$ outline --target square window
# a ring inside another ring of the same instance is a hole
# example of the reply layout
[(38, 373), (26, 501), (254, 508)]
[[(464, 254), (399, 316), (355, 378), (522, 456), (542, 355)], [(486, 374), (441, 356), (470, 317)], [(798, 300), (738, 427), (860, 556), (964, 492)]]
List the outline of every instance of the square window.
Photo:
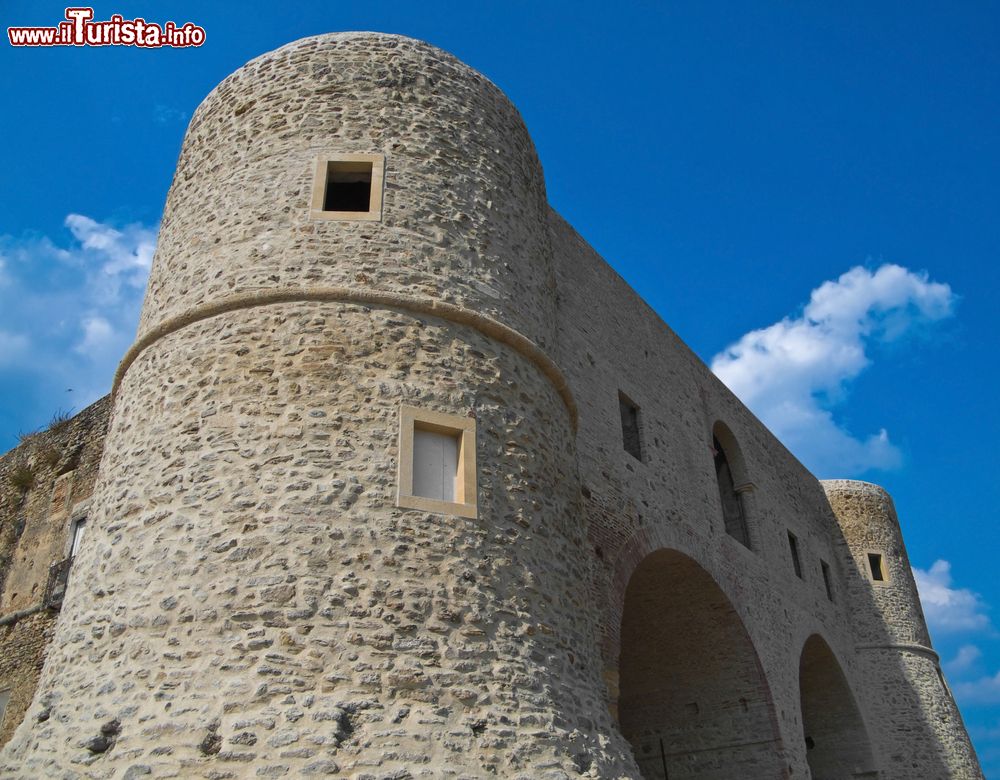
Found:
[(375, 154), (342, 154), (321, 156), (316, 160), (310, 216), (315, 219), (342, 220), (381, 220), (384, 173), (384, 156)]
[(475, 418), (430, 411), (404, 405), (400, 408), (398, 506), (471, 518), (477, 518), (477, 500), (475, 434)]
[(461, 434), (443, 433), (423, 428), (418, 422), (413, 429), (413, 478), (412, 489), (415, 496), (455, 503), (456, 488), (458, 480), (458, 464), (461, 445)]
[(886, 582), (885, 570), (883, 563), (883, 558), (881, 553), (873, 552), (869, 552), (867, 555), (871, 579), (875, 582)]

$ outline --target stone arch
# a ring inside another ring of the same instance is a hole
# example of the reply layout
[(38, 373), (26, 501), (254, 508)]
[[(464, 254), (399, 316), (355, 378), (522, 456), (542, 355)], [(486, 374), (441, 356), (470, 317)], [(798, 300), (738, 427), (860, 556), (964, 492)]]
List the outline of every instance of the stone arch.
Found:
[(735, 777), (776, 778), (785, 776), (786, 764), (770, 690), (752, 642), (733, 604), (708, 572), (692, 558), (674, 549), (661, 549), (647, 555), (633, 570), (625, 592), (620, 635), (617, 710), (621, 732), (631, 745), (644, 780), (691, 778), (721, 780)]
[(748, 476), (745, 462), (736, 438), (724, 423), (717, 421), (712, 429), (712, 450), (725, 530), (731, 536), (748, 548), (752, 547), (747, 516), (747, 509), (745, 495), (753, 486)]
[(817, 633), (806, 639), (801, 655), (799, 676), (803, 732), (807, 758), (813, 780), (845, 780), (849, 778), (877, 778), (870, 740), (859, 709), (838, 660), (825, 640)]

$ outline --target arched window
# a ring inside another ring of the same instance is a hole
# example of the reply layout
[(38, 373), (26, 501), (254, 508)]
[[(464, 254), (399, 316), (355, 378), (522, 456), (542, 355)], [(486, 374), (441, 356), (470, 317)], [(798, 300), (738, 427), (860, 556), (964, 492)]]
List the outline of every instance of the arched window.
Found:
[[(734, 466), (727, 454), (727, 447), (733, 455), (738, 455), (732, 434), (721, 423), (717, 423), (713, 431), (713, 448), (716, 476), (726, 532), (746, 547), (751, 547), (742, 494), (737, 490), (737, 478), (734, 474)], [(725, 446), (719, 439), (727, 439)]]

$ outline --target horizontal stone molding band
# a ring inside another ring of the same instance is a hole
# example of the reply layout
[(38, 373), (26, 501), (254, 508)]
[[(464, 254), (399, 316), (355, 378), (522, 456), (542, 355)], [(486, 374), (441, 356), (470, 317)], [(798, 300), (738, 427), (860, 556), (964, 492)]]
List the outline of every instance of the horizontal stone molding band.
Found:
[(923, 645), (912, 643), (875, 643), (873, 644), (864, 644), (856, 645), (855, 649), (859, 651), (864, 650), (896, 650), (905, 651), (927, 656), (937, 664), (939, 661), (939, 656), (936, 651)]
[(125, 354), (116, 372), (111, 393), (115, 396), (128, 368), (145, 349), (164, 337), (187, 326), (228, 312), (285, 303), (312, 302), (340, 303), (402, 309), (411, 313), (427, 315), (474, 328), (491, 339), (507, 345), (533, 362), (550, 381), (564, 402), (574, 431), (577, 425), (577, 407), (571, 391), (563, 373), (555, 363), (539, 346), (519, 332), (483, 314), (448, 303), (395, 293), (355, 290), (339, 287), (321, 287), (308, 289), (294, 288), (233, 295), (218, 301), (193, 308), (182, 314), (165, 320), (137, 340)]

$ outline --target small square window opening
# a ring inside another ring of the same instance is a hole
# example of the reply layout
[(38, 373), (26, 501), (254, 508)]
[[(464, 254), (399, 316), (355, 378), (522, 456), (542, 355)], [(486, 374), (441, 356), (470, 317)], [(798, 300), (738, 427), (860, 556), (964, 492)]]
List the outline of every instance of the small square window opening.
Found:
[(882, 556), (880, 553), (869, 552), (867, 555), (872, 580), (878, 582), (884, 582), (886, 579)]
[(458, 479), (458, 466), (461, 438), (461, 434), (442, 433), (424, 428), (417, 422), (413, 436), (413, 495), (448, 502), (455, 502)]
[(402, 405), (400, 412), (398, 506), (472, 518), (477, 518), (477, 504), (475, 424), (474, 418), (437, 412)]
[(349, 163), (339, 163), (331, 161), (327, 163), (326, 182), (323, 211), (360, 212), (369, 212), (370, 206), (372, 175), (372, 166), (371, 162)]
[(322, 156), (317, 159), (312, 194), (311, 217), (315, 219), (344, 220), (381, 220), (384, 171), (384, 156), (372, 154), (342, 154), (334, 156)]

